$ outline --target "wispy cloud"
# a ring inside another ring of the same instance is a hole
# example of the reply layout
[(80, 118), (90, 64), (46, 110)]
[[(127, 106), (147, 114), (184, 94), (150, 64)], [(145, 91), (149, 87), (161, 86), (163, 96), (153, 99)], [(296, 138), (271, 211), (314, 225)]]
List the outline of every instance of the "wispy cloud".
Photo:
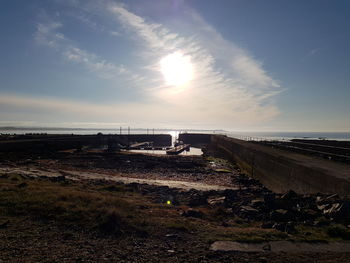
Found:
[[(162, 111), (157, 104), (142, 104), (130, 102), (104, 104), (81, 102), (82, 101), (39, 96), (17, 95), (1, 94), (0, 99), (0, 118), (4, 120), (6, 117), (6, 111), (15, 111), (21, 113), (21, 117), (26, 120), (33, 118), (38, 121), (47, 123), (52, 121), (54, 116), (55, 123), (64, 121), (68, 123), (77, 121), (84, 122), (109, 123), (123, 123), (131, 125), (138, 125), (146, 127), (156, 127), (163, 123), (165, 127), (170, 127), (169, 122), (165, 121), (169, 116), (169, 111)], [(174, 111), (172, 127), (180, 126), (184, 127), (187, 123), (183, 119), (184, 112), (180, 110), (179, 112)], [(155, 116), (160, 119), (155, 121)]]
[[(160, 77), (159, 82), (159, 89), (154, 90), (154, 95), (161, 99), (168, 99), (168, 103), (182, 108), (186, 108), (189, 113), (206, 114), (209, 119), (213, 118), (237, 120), (244, 118), (253, 122), (263, 121), (278, 115), (278, 110), (269, 99), (277, 94), (280, 90), (279, 84), (264, 71), (261, 63), (249, 56), (246, 51), (223, 39), (221, 35), (192, 10), (188, 10), (190, 22), (194, 28), (205, 28), (199, 33), (194, 37), (185, 37), (171, 31), (160, 24), (149, 22), (143, 18), (131, 12), (124, 7), (117, 4), (111, 4), (108, 8), (126, 28), (133, 32), (147, 44), (147, 53), (154, 60), (147, 67), (159, 72), (158, 62), (161, 57), (175, 51), (180, 51), (191, 57), (195, 70), (195, 78), (187, 88), (176, 99), (171, 87), (165, 87)], [(222, 60), (219, 66), (218, 60)]]
[[(178, 128), (188, 127), (193, 128), (205, 128), (211, 125), (218, 125), (223, 120), (208, 119), (207, 115), (200, 112), (187, 113), (188, 108), (180, 108), (165, 104), (160, 105), (156, 104), (143, 104), (130, 102), (103, 104), (92, 103), (49, 97), (21, 95), (13, 95), (1, 94), (0, 99), (0, 119), (6, 120), (8, 116), (7, 111), (15, 112), (20, 115), (23, 121), (34, 120), (41, 123), (63, 122), (70, 123), (78, 122), (111, 123), (124, 123), (132, 126), (147, 127), (155, 127)], [(249, 124), (250, 122), (243, 119), (237, 121), (241, 124)], [(216, 108), (216, 110), (217, 117), (225, 113)], [(249, 112), (245, 112), (242, 118), (247, 118), (251, 117)], [(220, 126), (220, 128), (228, 128), (231, 126)], [(161, 109), (166, 106), (165, 110)], [(103, 125), (105, 127), (111, 125)]]
[(115, 31), (110, 31), (110, 34), (113, 36), (115, 36), (118, 37), (123, 35), (119, 32)]
[[(95, 15), (103, 15), (105, 19), (111, 18), (110, 23), (115, 23), (115, 29), (103, 31), (108, 34), (125, 38), (138, 44), (138, 62), (130, 69), (123, 65), (109, 62), (101, 58), (96, 54), (80, 48), (62, 33), (63, 22), (50, 22), (38, 24), (35, 37), (38, 43), (45, 45), (59, 52), (66, 60), (80, 65), (103, 78), (113, 78), (124, 73), (130, 81), (128, 85), (146, 93), (142, 103), (127, 102), (115, 105), (87, 105), (74, 101), (67, 105), (60, 101), (51, 101), (47, 104), (41, 100), (35, 102), (37, 106), (58, 110), (61, 106), (81, 114), (86, 114), (91, 109), (102, 114), (105, 121), (116, 121), (116, 117), (137, 121), (147, 121), (156, 119), (160, 122), (177, 123), (192, 125), (200, 122), (202, 126), (231, 127), (260, 123), (271, 119), (280, 113), (274, 102), (274, 98), (281, 90), (278, 82), (265, 71), (262, 63), (256, 59), (245, 50), (233, 43), (224, 39), (216, 29), (211, 26), (191, 8), (187, 7), (177, 29), (171, 29), (163, 24), (154, 22), (133, 12), (124, 5), (118, 4), (112, 1), (102, 1)], [(174, 52), (180, 52), (189, 57), (193, 65), (194, 79), (184, 88), (179, 90), (166, 84), (160, 72), (160, 62), (161, 58)], [(184, 34), (179, 28), (185, 28), (189, 31), (196, 32), (192, 35)], [(23, 97), (12, 98), (8, 103), (15, 104), (17, 98), (20, 102)], [(35, 98), (31, 98), (26, 104), (34, 103)], [(80, 20), (87, 18), (79, 13)], [(94, 9), (89, 9), (89, 13), (94, 13)], [(92, 21), (82, 21), (90, 25)]]
[(129, 73), (124, 65), (117, 65), (113, 63), (109, 62), (98, 57), (97, 55), (79, 48), (75, 45), (73, 43), (70, 39), (66, 38), (64, 34), (60, 33), (58, 30), (63, 27), (62, 23), (52, 21), (48, 21), (44, 23), (38, 23), (37, 28), (35, 35), (35, 39), (38, 44), (45, 45), (56, 50), (58, 52), (67, 60), (81, 65), (90, 71), (96, 73), (99, 77), (108, 79), (112, 78), (116, 78), (119, 74)]
[(311, 50), (310, 50), (308, 54), (308, 56), (313, 56), (319, 54), (321, 52), (322, 48), (315, 48)]

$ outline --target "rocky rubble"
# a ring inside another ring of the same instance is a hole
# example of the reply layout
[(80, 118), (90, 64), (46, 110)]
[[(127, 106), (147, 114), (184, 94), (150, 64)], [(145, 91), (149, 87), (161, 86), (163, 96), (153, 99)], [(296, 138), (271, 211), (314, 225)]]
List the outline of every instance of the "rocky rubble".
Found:
[[(94, 167), (110, 168), (114, 171), (119, 171), (128, 174), (131, 170), (145, 178), (187, 180), (193, 181), (197, 180), (204, 183), (214, 183), (225, 181), (225, 185), (236, 188), (218, 191), (201, 191), (193, 189), (186, 191), (165, 186), (156, 186), (143, 183), (134, 183), (128, 184), (129, 188), (144, 195), (149, 195), (155, 203), (165, 203), (169, 201), (172, 206), (185, 205), (195, 209), (199, 207), (206, 207), (219, 210), (228, 218), (238, 217), (244, 222), (261, 222), (261, 228), (272, 228), (289, 233), (294, 233), (297, 225), (321, 227), (329, 225), (333, 223), (342, 224), (347, 227), (350, 223), (350, 203), (348, 199), (343, 199), (336, 195), (317, 194), (313, 195), (299, 195), (292, 191), (282, 194), (275, 194), (264, 187), (257, 181), (239, 172), (220, 159), (208, 162), (198, 157), (183, 158), (179, 157), (162, 157), (122, 154), (110, 156), (105, 154), (87, 153), (70, 156), (66, 156), (61, 159), (40, 162), (41, 167), (47, 163), (48, 168), (55, 168), (61, 171), (62, 167), (73, 167), (68, 164), (77, 165), (90, 164)], [(53, 177), (47, 177), (47, 179), (56, 182), (65, 182), (67, 175), (60, 171), (61, 176)], [(98, 180), (94, 179), (94, 183), (98, 184)], [(17, 187), (26, 187), (22, 184)], [(184, 216), (188, 215), (185, 210)], [(108, 169), (103, 171), (108, 173)], [(188, 212), (190, 217), (192, 212)]]
[(296, 225), (317, 226), (321, 227), (333, 223), (342, 224), (346, 226), (350, 225), (350, 202), (342, 199), (336, 195), (326, 195), (322, 194), (310, 195), (299, 195), (292, 191), (282, 194), (277, 194), (273, 193), (264, 187), (258, 182), (243, 175), (240, 175), (241, 183), (240, 181), (241, 189), (235, 190), (213, 191), (200, 191), (196, 190), (184, 191), (167, 187), (158, 187), (145, 184), (130, 184), (129, 187), (144, 194), (151, 194), (155, 202), (164, 203), (170, 200), (172, 205), (186, 205), (193, 208), (182, 212), (182, 216), (202, 218), (206, 215), (195, 209), (202, 207), (221, 208), (225, 215), (233, 217), (236, 216), (247, 222), (260, 221), (262, 228), (273, 228), (291, 234), (296, 233)]
[[(96, 235), (87, 231), (77, 231), (73, 228), (68, 228), (53, 221), (34, 221), (25, 214), (21, 217), (0, 218), (0, 246), (4, 262), (113, 262), (279, 262), (348, 262), (349, 254), (326, 253), (322, 255), (306, 253), (288, 255), (284, 253), (270, 253), (271, 247), (263, 247), (263, 253), (234, 253), (209, 250), (210, 242), (223, 239), (254, 243), (264, 241), (289, 239), (294, 240), (317, 240), (319, 236), (313, 232), (322, 232), (321, 240), (332, 241), (332, 236), (338, 239), (350, 239), (349, 203), (347, 198), (322, 194), (301, 196), (291, 191), (284, 194), (276, 194), (263, 187), (259, 182), (246, 176), (233, 166), (229, 166), (224, 160), (212, 158), (204, 159), (200, 157), (161, 157), (125, 154), (83, 153), (64, 153), (56, 154), (52, 157), (27, 159), (24, 163), (20, 161), (6, 163), (0, 159), (0, 179), (10, 179), (14, 187), (0, 186), (2, 193), (10, 193), (9, 189), (26, 192), (32, 189), (31, 182), (48, 183), (61, 190), (72, 186), (84, 189), (82, 196), (107, 196), (106, 201), (115, 196), (119, 196), (134, 208), (137, 213), (121, 218), (127, 221), (119, 221), (118, 214), (108, 213), (105, 223), (101, 224), (98, 230), (118, 234), (120, 230), (125, 234), (121, 236)], [(192, 188), (191, 181), (209, 185), (216, 184), (232, 189), (204, 191), (147, 184), (143, 181), (118, 183), (110, 178), (120, 176), (128, 178), (167, 180), (181, 180)], [(133, 223), (138, 217), (134, 215), (142, 215), (142, 221), (137, 223), (137, 230), (130, 235), (127, 228), (123, 227), (123, 222)], [(67, 201), (67, 196), (62, 199), (61, 191), (56, 191), (62, 204)], [(86, 174), (79, 178), (76, 174)], [(297, 256), (304, 261), (295, 260)], [(308, 230), (311, 236), (306, 235)]]

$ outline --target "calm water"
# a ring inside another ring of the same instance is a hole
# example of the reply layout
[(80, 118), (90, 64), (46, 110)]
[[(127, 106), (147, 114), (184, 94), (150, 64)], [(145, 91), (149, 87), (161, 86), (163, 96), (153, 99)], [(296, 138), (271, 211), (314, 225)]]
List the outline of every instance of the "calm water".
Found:
[(350, 132), (332, 132), (334, 133), (326, 132), (251, 132), (239, 133), (229, 132), (225, 134), (230, 137), (240, 138), (246, 140), (280, 140), (303, 139), (319, 139), (340, 140), (350, 140)]
[[(202, 155), (203, 153), (201, 149), (200, 148), (190, 147), (190, 151), (184, 151), (178, 155)], [(130, 150), (130, 152), (140, 153), (155, 154), (159, 154), (163, 155), (167, 153), (166, 152), (165, 150)]]

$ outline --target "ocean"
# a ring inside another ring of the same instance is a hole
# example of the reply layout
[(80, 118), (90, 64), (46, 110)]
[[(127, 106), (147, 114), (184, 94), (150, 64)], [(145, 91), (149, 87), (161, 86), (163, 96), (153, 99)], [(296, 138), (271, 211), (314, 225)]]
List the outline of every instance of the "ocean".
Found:
[(245, 140), (277, 140), (282, 141), (286, 140), (287, 141), (293, 139), (317, 139), (340, 140), (350, 140), (350, 132), (239, 132), (241, 133), (233, 132), (229, 132), (225, 134), (230, 137), (233, 137)]
[(35, 133), (58, 134), (65, 134), (88, 135), (100, 133), (105, 134), (168, 134), (172, 135), (173, 139), (177, 138), (178, 134), (186, 132), (189, 133), (199, 133), (222, 134), (231, 137), (247, 140), (279, 140), (304, 139), (318, 139), (341, 140), (350, 140), (350, 132), (235, 132), (219, 130), (188, 130), (184, 129), (180, 130), (172, 129), (145, 129), (141, 128), (135, 129), (131, 128), (129, 131), (126, 127), (121, 129), (119, 128), (113, 129), (69, 128), (19, 128), (11, 127), (1, 128), (0, 126), (0, 134), (28, 134)]

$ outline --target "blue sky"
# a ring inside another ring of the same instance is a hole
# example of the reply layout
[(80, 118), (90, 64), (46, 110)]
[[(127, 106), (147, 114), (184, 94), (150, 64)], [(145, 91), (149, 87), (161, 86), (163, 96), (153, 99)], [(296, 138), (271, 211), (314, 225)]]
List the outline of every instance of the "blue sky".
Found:
[[(111, 127), (127, 126), (136, 127), (178, 128), (203, 128), (237, 130), (280, 131), (350, 131), (349, 107), (350, 53), (350, 1), (313, 0), (305, 1), (269, 0), (263, 1), (223, 0), (219, 1), (189, 0), (142, 0), (120, 1), (64, 0), (28, 1), (12, 0), (0, 2), (0, 126)], [(192, 73), (180, 84), (169, 81), (168, 73), (176, 80), (181, 80), (184, 71)], [(164, 61), (169, 58), (176, 58), (164, 69)]]

